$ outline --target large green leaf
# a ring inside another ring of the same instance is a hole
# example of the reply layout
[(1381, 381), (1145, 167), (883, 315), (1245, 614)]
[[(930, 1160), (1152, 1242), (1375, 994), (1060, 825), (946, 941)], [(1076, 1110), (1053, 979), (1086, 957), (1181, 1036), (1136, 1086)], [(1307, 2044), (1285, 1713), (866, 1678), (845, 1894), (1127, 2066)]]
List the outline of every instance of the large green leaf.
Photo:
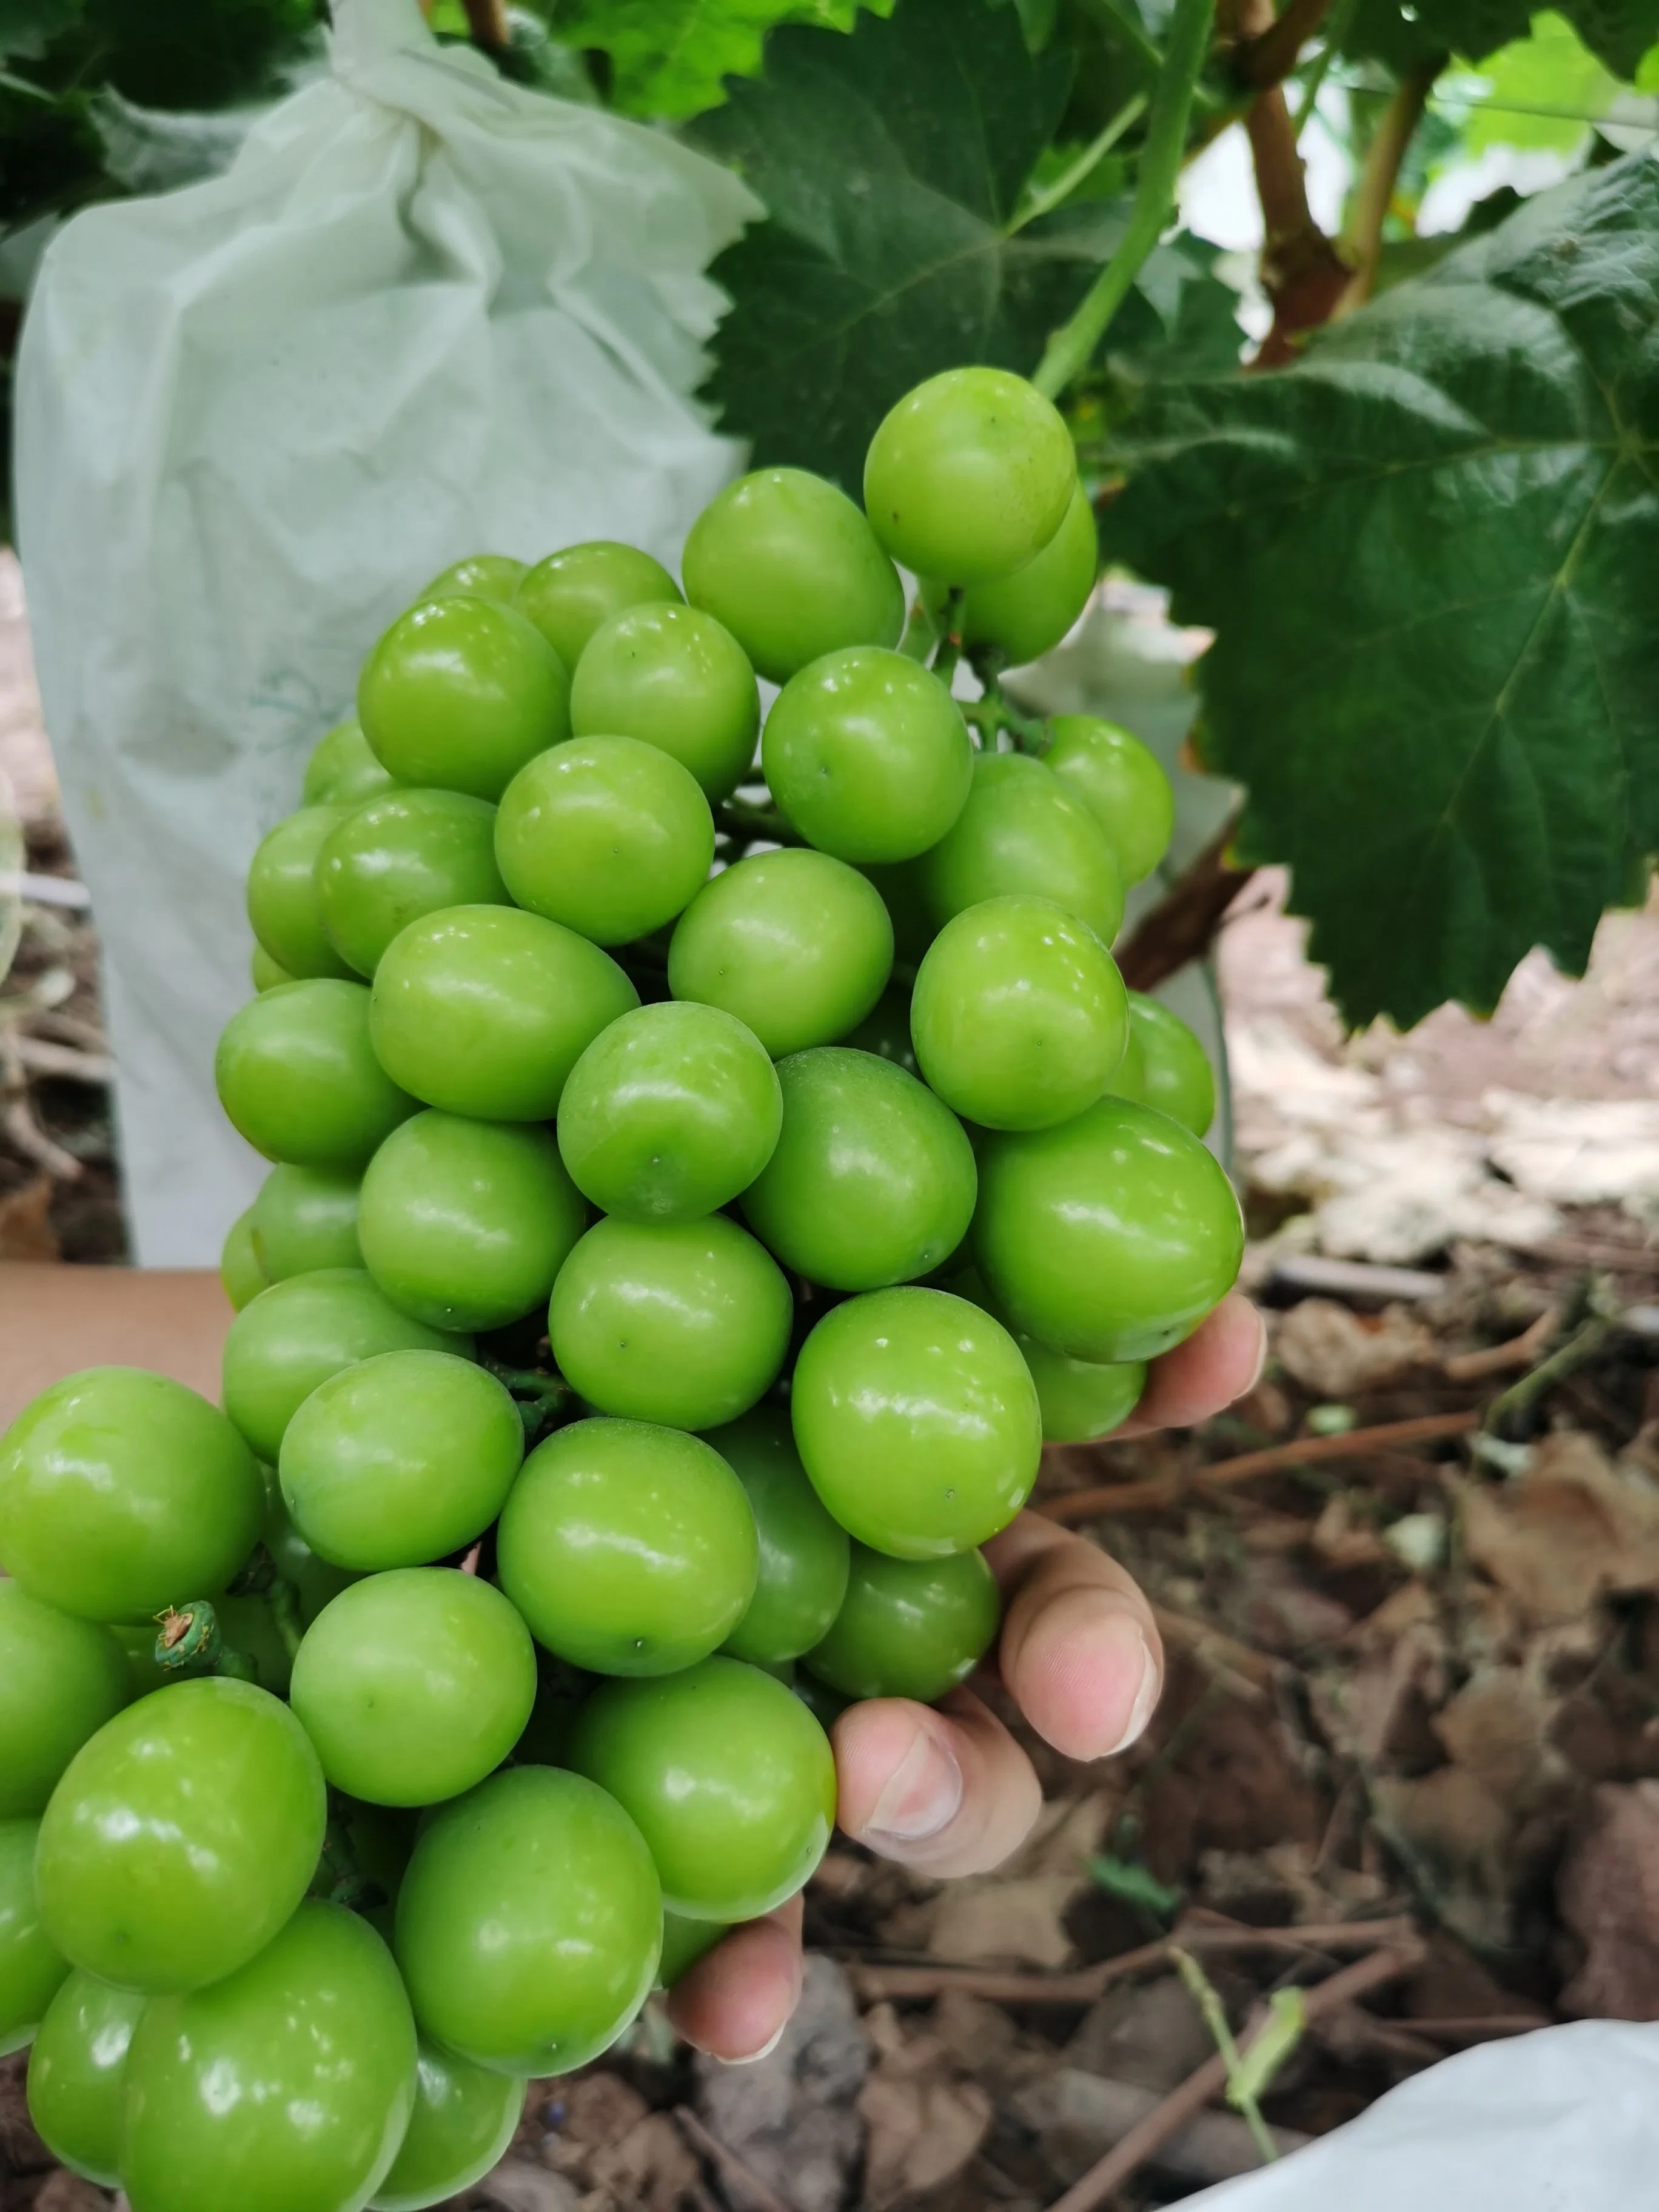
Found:
[(1155, 390), (1122, 445), (1131, 481), (1105, 519), (1106, 549), (1172, 587), (1176, 618), (1216, 631), (1200, 666), (1206, 757), (1249, 788), (1238, 844), (1248, 860), (1289, 862), (1296, 908), (1313, 920), (1312, 947), (1352, 1022), (1385, 1012), (1407, 1025), (1449, 997), (1486, 1011), (1534, 943), (1579, 973), (1601, 910), (1627, 896), (1659, 838), (1659, 166), (1635, 155), (1538, 197), (1498, 228), (1322, 338), (1289, 370)]
[[(1401, 73), (1427, 55), (1450, 51), (1474, 61), (1528, 35), (1531, 18), (1540, 10), (1531, 0), (1359, 0), (1342, 40), (1346, 52), (1376, 58)], [(1556, 0), (1555, 10), (1571, 23), (1586, 46), (1622, 79), (1632, 79), (1640, 58), (1659, 37), (1659, 0)]]
[[(604, 51), (612, 62), (612, 102), (627, 112), (675, 119), (688, 118), (720, 103), (725, 76), (751, 75), (759, 66), (765, 33), (781, 21), (805, 21), (845, 32), (852, 24), (860, 0), (577, 0), (556, 15), (557, 33), (570, 46)], [(880, 9), (892, 0), (866, 0)]]
[[(856, 487), (868, 438), (887, 407), (920, 380), (947, 367), (983, 361), (1028, 372), (1123, 233), (1125, 204), (1083, 201), (1015, 228), (1022, 191), (1054, 130), (1068, 94), (1069, 58), (1028, 52), (1016, 10), (974, 0), (902, 0), (889, 21), (864, 15), (849, 38), (788, 27), (771, 35), (762, 82), (731, 85), (729, 102), (692, 126), (695, 142), (736, 167), (768, 206), (770, 217), (720, 257), (712, 272), (734, 301), (716, 337), (709, 395), (721, 405), (723, 426), (750, 439), (757, 460), (809, 465)], [(1191, 359), (1194, 344), (1224, 362), (1237, 351), (1231, 300), (1190, 240), (1154, 256), (1112, 334), (1114, 349)]]

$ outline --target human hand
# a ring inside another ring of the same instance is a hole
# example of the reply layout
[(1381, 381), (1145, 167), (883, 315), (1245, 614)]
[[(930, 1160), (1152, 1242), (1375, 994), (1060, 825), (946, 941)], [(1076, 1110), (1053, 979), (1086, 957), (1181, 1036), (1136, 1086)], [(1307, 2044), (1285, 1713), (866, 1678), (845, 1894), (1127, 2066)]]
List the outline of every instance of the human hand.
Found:
[[(1163, 1686), (1163, 1653), (1149, 1605), (1127, 1574), (1095, 1545), (1029, 1510), (983, 1548), (1001, 1586), (1005, 1611), (996, 1656), (997, 1672), (1029, 1723), (1054, 1747), (1072, 1759), (1088, 1761), (1125, 1750), (1146, 1729)], [(1029, 1833), (1041, 1807), (1040, 1784), (1026, 1755), (979, 1698), (963, 1687), (932, 1708), (892, 1698), (849, 1706), (831, 1731), (838, 1771), (838, 1822), (844, 1833), (878, 1853), (940, 1877), (985, 1872), (1006, 1858)], [(696, 2047), (732, 2062), (762, 2056), (780, 2037), (800, 1993), (802, 1900), (798, 1896), (770, 1916), (737, 1929), (684, 1975), (668, 1996), (669, 2016)], [(1123, 1437), (1202, 1422), (1253, 1387), (1266, 1358), (1266, 1328), (1253, 1305), (1235, 1291), (1187, 1341), (1153, 1364), (1137, 1411), (1115, 1434)]]

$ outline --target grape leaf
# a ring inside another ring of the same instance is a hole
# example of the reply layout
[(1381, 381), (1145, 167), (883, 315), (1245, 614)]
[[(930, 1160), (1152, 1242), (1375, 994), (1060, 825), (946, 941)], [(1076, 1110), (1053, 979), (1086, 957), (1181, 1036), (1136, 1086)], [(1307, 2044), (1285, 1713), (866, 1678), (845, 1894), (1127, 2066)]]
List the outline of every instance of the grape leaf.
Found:
[[(1434, 53), (1450, 52), (1477, 61), (1504, 46), (1528, 38), (1534, 0), (1359, 0), (1341, 40), (1344, 52), (1354, 57), (1379, 59), (1400, 75)], [(1572, 24), (1585, 45), (1621, 79), (1631, 80), (1642, 57), (1659, 37), (1659, 0), (1558, 0), (1557, 12)]]
[(1174, 616), (1217, 633), (1200, 666), (1206, 759), (1249, 788), (1237, 842), (1248, 862), (1284, 861), (1345, 1015), (1357, 1024), (1384, 1012), (1406, 1027), (1449, 997), (1488, 1011), (1521, 957), (1540, 942), (1565, 969), (1581, 973), (1601, 912), (1627, 896), (1659, 843), (1659, 166), (1639, 155), (1571, 179), (1324, 336), (1285, 371), (1154, 389), (1119, 441), (1130, 482), (1104, 518), (1104, 550), (1172, 587)]
[[(579, 0), (557, 16), (558, 34), (568, 45), (606, 52), (613, 65), (612, 102), (625, 112), (680, 120), (717, 105), (721, 99), (724, 76), (752, 75), (759, 67), (765, 33), (781, 21), (805, 21), (842, 31), (850, 29), (860, 0)], [(884, 9), (893, 0), (867, 0), (867, 3)]]
[[(942, 368), (978, 360), (1028, 372), (1123, 233), (1125, 204), (1082, 201), (1012, 228), (1024, 185), (1051, 136), (1070, 88), (1066, 53), (1030, 54), (1015, 10), (970, 0), (902, 0), (889, 20), (863, 15), (849, 38), (787, 27), (769, 39), (762, 81), (731, 85), (729, 102), (692, 125), (693, 141), (736, 167), (768, 206), (769, 218), (720, 256), (711, 272), (734, 301), (714, 339), (715, 367), (705, 392), (720, 406), (722, 427), (751, 440), (756, 460), (811, 466), (856, 489), (868, 439), (886, 408), (915, 383)], [(1191, 241), (1160, 249), (1112, 331), (1114, 356), (1163, 349), (1168, 360), (1200, 343), (1221, 362), (1237, 354), (1232, 300)]]
[(0, 0), (0, 58), (40, 59), (52, 40), (73, 26), (80, 14), (80, 0)]

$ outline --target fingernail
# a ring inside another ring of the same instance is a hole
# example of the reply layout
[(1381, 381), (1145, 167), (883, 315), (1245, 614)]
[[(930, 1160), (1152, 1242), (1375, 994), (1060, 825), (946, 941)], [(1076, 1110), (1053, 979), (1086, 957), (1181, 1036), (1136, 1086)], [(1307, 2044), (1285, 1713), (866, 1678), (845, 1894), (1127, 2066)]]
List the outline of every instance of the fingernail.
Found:
[(1140, 1637), (1140, 1672), (1132, 1707), (1122, 1735), (1105, 1755), (1113, 1756), (1124, 1752), (1139, 1738), (1148, 1724), (1160, 1692), (1161, 1677), (1158, 1662), (1144, 1637)]
[(910, 1747), (882, 1790), (866, 1826), (866, 1835), (873, 1840), (907, 1843), (920, 1842), (937, 1835), (955, 1816), (962, 1802), (963, 1785), (960, 1767), (945, 1743), (924, 1727), (917, 1730)]
[(724, 2063), (732, 2066), (744, 2066), (758, 2063), (770, 2056), (779, 2046), (786, 2032), (788, 2023), (787, 2019), (780, 2024), (768, 2041), (757, 2050), (740, 2057), (726, 2059)]
[(1249, 1383), (1244, 1395), (1254, 1389), (1261, 1381), (1265, 1371), (1269, 1352), (1269, 1340), (1267, 1326), (1265, 1316), (1258, 1308), (1255, 1312), (1258, 1332), (1258, 1349)]

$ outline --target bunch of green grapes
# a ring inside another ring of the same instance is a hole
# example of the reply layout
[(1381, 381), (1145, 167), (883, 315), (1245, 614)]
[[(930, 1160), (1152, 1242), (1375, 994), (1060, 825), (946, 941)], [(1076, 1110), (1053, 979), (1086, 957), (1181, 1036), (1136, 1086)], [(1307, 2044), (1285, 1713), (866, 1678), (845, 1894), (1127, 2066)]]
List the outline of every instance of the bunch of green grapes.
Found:
[[(357, 708), (312, 757), (301, 807), (264, 840), (248, 881), (258, 990), (223, 1034), (216, 1075), (228, 1118), (275, 1164), (227, 1246), (223, 1411), (159, 1376), (96, 1369), (49, 1389), (0, 1444), (0, 2051), (31, 2041), (30, 2109), (55, 2153), (144, 2212), (408, 2212), (463, 2190), (501, 2154), (530, 2078), (585, 2064), (721, 1933), (799, 1892), (829, 1842), (836, 1799), (827, 1723), (849, 1698), (940, 1696), (975, 1668), (998, 1628), (997, 1589), (981, 1549), (1025, 1504), (1044, 1441), (1103, 1436), (1135, 1405), (1148, 1360), (1188, 1334), (1234, 1280), (1242, 1229), (1231, 1188), (1200, 1140), (1214, 1103), (1203, 1051), (1166, 1011), (1127, 994), (1109, 952), (1123, 897), (1169, 837), (1168, 783), (1127, 732), (1084, 717), (977, 748), (945, 677), (963, 646), (988, 675), (1064, 634), (1094, 582), (1094, 528), (1060, 417), (1020, 379), (975, 368), (925, 383), (884, 421), (871, 447), (864, 509), (810, 474), (767, 469), (722, 491), (690, 532), (681, 589), (653, 558), (617, 544), (579, 544), (533, 566), (483, 556), (442, 574), (369, 653)], [(924, 580), (909, 627), (896, 559)]]

